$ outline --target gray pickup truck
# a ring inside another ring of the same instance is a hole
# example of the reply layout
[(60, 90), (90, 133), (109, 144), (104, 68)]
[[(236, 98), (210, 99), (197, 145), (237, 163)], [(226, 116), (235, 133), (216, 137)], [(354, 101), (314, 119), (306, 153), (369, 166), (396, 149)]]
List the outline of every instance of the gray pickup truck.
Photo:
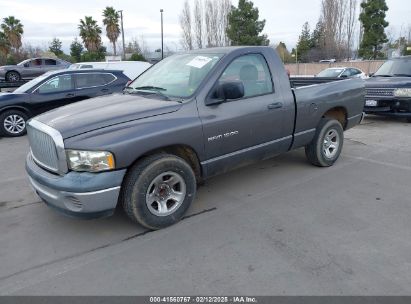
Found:
[(180, 220), (196, 196), (197, 184), (209, 177), (304, 146), (307, 158), (314, 165), (324, 167), (331, 166), (339, 157), (343, 144), (343, 131), (360, 123), (365, 100), (364, 81), (352, 79), (302, 87), (294, 89), (276, 52), (268, 47), (230, 47), (199, 50), (172, 56), (153, 66), (136, 79), (120, 94), (96, 98), (60, 108), (38, 116), (29, 121), (27, 130), (31, 149), (26, 161), (26, 168), (32, 186), (46, 204), (68, 215), (87, 218), (111, 215), (118, 204), (122, 204), (128, 216), (149, 229), (159, 229), (173, 224)]

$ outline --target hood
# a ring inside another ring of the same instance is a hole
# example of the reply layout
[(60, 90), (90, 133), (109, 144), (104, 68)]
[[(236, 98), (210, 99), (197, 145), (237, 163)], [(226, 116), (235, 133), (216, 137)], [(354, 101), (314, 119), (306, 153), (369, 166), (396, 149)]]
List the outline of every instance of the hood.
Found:
[(147, 98), (137, 95), (129, 95), (117, 94), (94, 98), (79, 102), (53, 110), (36, 117), (36, 119), (59, 131), (65, 139), (66, 138), (109, 126), (176, 111), (181, 108), (181, 104), (175, 101), (161, 100)]
[(24, 93), (3, 92), (2, 92), (0, 94), (0, 107), (4, 106), (5, 104), (10, 102), (14, 104), (27, 101), (29, 98), (28, 94)]
[(369, 77), (365, 82), (365, 86), (369, 88), (399, 88), (406, 87), (411, 88), (411, 77)]
[(18, 65), (6, 65), (4, 66), (0, 66), (0, 68), (5, 69), (7, 69), (19, 67)]

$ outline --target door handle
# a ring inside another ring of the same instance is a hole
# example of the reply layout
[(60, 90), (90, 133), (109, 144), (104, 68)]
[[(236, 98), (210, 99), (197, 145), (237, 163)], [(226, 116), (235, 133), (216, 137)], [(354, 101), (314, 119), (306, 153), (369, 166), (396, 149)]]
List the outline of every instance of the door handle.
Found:
[(68, 93), (67, 95), (66, 93), (66, 97), (73, 97), (76, 95), (72, 93)]
[(110, 90), (106, 88), (103, 89), (101, 89), (101, 92), (108, 92)]
[(282, 102), (276, 102), (271, 104), (269, 104), (268, 107), (267, 105), (268, 109), (277, 109), (282, 108), (283, 104)]

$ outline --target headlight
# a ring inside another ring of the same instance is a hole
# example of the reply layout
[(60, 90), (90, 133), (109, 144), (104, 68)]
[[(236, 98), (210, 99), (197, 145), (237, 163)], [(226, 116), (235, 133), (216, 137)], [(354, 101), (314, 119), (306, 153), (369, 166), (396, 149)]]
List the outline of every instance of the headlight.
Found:
[(68, 166), (71, 170), (76, 171), (81, 171), (94, 172), (105, 171), (115, 169), (115, 163), (113, 154), (109, 152), (101, 151), (87, 151), (71, 150), (67, 150), (66, 153), (67, 154)]
[(394, 96), (397, 97), (411, 97), (411, 88), (399, 88), (401, 89), (396, 89), (394, 92)]

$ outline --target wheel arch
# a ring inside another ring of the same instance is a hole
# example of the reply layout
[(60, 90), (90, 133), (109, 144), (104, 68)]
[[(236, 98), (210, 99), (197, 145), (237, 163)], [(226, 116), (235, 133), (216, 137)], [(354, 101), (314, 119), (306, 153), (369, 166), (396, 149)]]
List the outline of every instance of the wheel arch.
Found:
[(1, 114), (7, 111), (13, 110), (20, 111), (24, 113), (30, 118), (32, 115), (32, 114), (30, 110), (24, 107), (20, 106), (9, 106), (0, 109), (0, 114)]
[(335, 119), (340, 122), (344, 130), (346, 129), (347, 125), (347, 110), (345, 107), (341, 106), (337, 106), (327, 110), (322, 116), (324, 118), (330, 118)]
[(198, 155), (196, 151), (191, 147), (187, 145), (183, 144), (174, 144), (153, 149), (144, 153), (137, 158), (129, 167), (130, 168), (142, 159), (148, 156), (161, 153), (165, 153), (169, 154), (174, 155), (183, 159), (188, 163), (193, 170), (195, 174), (197, 182), (201, 182), (203, 174)]

